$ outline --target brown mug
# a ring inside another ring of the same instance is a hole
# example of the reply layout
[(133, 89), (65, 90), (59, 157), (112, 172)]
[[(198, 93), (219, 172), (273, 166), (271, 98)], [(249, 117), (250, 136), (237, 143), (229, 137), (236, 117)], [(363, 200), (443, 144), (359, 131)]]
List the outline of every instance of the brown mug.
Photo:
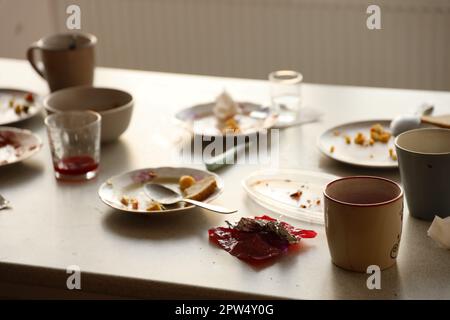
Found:
[(361, 176), (353, 176), (335, 180), (328, 184), (324, 192), (325, 222), (326, 234), (331, 257), (334, 264), (348, 270), (360, 272), (367, 272), (367, 268), (372, 265), (376, 265), (382, 270), (390, 267), (395, 264), (398, 252), (402, 230), (403, 212), (403, 190), (397, 183), (381, 177)]
[[(32, 44), (27, 51), (27, 57), (32, 66), (40, 76), (47, 80), (51, 92), (68, 87), (93, 84), (95, 63), (95, 57), (94, 50), (97, 40), (94, 35), (82, 33), (62, 33), (45, 37)], [(40, 54), (40, 61), (38, 61), (36, 53)]]

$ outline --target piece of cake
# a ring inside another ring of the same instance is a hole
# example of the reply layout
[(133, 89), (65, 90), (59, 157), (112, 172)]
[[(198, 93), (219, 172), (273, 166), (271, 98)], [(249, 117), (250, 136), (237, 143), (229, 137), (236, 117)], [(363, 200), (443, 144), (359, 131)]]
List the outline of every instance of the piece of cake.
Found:
[(202, 201), (208, 198), (215, 191), (217, 187), (217, 183), (214, 177), (213, 176), (209, 176), (205, 178), (196, 182), (195, 184), (184, 190), (185, 196), (186, 198), (199, 201)]

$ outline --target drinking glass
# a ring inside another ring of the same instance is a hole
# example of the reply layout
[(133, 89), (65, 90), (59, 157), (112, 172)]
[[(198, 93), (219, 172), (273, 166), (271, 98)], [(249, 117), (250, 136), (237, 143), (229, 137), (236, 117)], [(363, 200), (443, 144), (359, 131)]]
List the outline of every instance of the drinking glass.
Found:
[(46, 117), (45, 122), (47, 129), (53, 164), (56, 178), (60, 180), (67, 180), (78, 181), (89, 180), (93, 178), (97, 175), (99, 165), (100, 157), (101, 116), (97, 112), (91, 111), (69, 111), (54, 113)]
[(269, 74), (270, 89), (272, 106), (273, 111), (279, 115), (277, 119), (281, 122), (286, 123), (295, 121), (298, 117), (299, 112), (302, 103), (301, 98), (301, 85), (303, 78), (302, 74), (296, 71), (290, 70), (278, 70), (280, 71), (275, 71)]

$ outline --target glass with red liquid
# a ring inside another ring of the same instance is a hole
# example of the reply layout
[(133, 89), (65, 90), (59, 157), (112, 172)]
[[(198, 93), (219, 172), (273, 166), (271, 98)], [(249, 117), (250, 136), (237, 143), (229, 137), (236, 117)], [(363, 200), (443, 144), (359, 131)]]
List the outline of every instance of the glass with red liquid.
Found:
[(94, 178), (98, 172), (100, 156), (101, 117), (98, 113), (91, 111), (67, 111), (50, 114), (45, 120), (56, 178), (62, 180), (82, 181)]

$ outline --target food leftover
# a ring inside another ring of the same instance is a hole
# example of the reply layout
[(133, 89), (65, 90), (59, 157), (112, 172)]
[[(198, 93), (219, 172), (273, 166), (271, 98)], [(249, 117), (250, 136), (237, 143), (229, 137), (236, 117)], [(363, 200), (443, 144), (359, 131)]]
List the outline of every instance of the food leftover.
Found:
[(186, 198), (199, 201), (202, 201), (206, 199), (216, 190), (217, 186), (216, 179), (212, 176), (208, 176), (196, 182), (196, 183), (184, 190), (184, 194)]
[(237, 223), (232, 224), (227, 221), (228, 227), (218, 227), (208, 230), (210, 240), (232, 255), (248, 262), (254, 262), (261, 261), (276, 257), (286, 252), (290, 249), (297, 246), (302, 238), (313, 238), (317, 235), (315, 231), (299, 229), (285, 222), (280, 221), (266, 215), (254, 217), (242, 217)]

